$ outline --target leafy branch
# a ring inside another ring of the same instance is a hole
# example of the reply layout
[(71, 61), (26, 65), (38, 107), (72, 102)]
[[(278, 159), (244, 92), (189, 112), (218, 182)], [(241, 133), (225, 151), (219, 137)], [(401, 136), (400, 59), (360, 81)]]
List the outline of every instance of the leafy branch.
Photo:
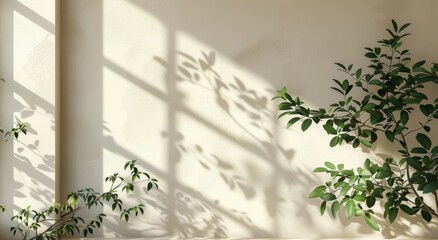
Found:
[[(422, 92), (427, 84), (438, 84), (438, 64), (434, 63), (430, 68), (424, 67), (427, 61), (420, 61), (411, 65), (410, 51), (402, 48), (404, 38), (411, 34), (403, 32), (410, 24), (399, 25), (392, 19), (392, 29), (386, 29), (389, 34), (389, 38), (378, 41), (379, 46), (374, 48), (366, 47), (365, 57), (369, 59), (368, 74), (361, 68), (354, 69), (353, 65), (336, 64), (340, 70), (348, 75), (348, 79), (342, 80), (333, 79), (335, 86), (331, 88), (342, 96), (340, 101), (330, 105), (330, 109), (311, 109), (306, 107), (299, 97), (293, 98), (284, 86), (273, 99), (281, 99), (278, 109), (282, 112), (279, 117), (290, 116), (287, 129), (301, 120), (301, 128), (304, 132), (314, 123), (324, 122), (323, 127), (328, 135), (333, 135), (329, 143), (331, 147), (347, 143), (356, 148), (360, 146), (371, 148), (376, 141), (384, 137), (388, 142), (398, 142), (400, 155), (395, 157), (396, 161), (391, 158), (380, 165), (367, 159), (361, 168), (345, 170), (342, 164), (336, 166), (326, 161), (324, 167), (318, 167), (313, 171), (328, 173), (332, 177), (332, 181), (317, 187), (310, 193), (310, 198), (319, 198), (323, 200), (320, 209), (322, 215), (325, 211), (327, 205), (331, 203), (331, 212), (335, 219), (342, 205), (348, 219), (354, 216), (364, 216), (366, 222), (373, 230), (380, 230), (373, 217), (374, 213), (372, 209), (377, 199), (384, 202), (384, 218), (388, 218), (391, 223), (397, 218), (399, 209), (410, 215), (420, 214), (426, 222), (430, 222), (433, 217), (437, 217), (438, 199), (438, 146), (433, 146), (429, 135), (431, 130), (430, 123), (438, 117), (438, 99), (431, 100)], [(417, 124), (410, 122), (410, 116), (416, 111), (420, 111), (425, 119)], [(432, 193), (437, 206), (433, 207), (424, 201), (423, 195)], [(350, 95), (353, 89), (364, 92), (364, 97), (360, 98)], [(415, 142), (408, 142), (407, 136), (416, 133)]]
[[(125, 177), (119, 176), (119, 173), (115, 173), (105, 179), (105, 181), (111, 183), (109, 190), (103, 193), (96, 192), (91, 188), (85, 188), (69, 194), (67, 200), (64, 204), (55, 203), (43, 211), (37, 211), (30, 208), (30, 206), (22, 210), (11, 219), (17, 223), (9, 230), (15, 235), (21, 235), (23, 240), (55, 240), (66, 234), (81, 234), (85, 237), (94, 233), (95, 230), (100, 228), (103, 221), (107, 216), (101, 213), (90, 219), (85, 219), (77, 215), (81, 210), (104, 205), (105, 203), (111, 205), (113, 211), (120, 211), (120, 219), (128, 222), (133, 213), (136, 217), (140, 214), (144, 214), (144, 205), (140, 203), (134, 206), (128, 208), (124, 208), (124, 203), (119, 197), (119, 192), (131, 193), (135, 191), (135, 185), (142, 183), (147, 183), (147, 190), (150, 191), (153, 187), (158, 188), (158, 182), (155, 178), (151, 178), (148, 173), (139, 170), (135, 159), (125, 164), (124, 169), (130, 171), (129, 175)], [(49, 227), (40, 231), (42, 224), (49, 222)]]

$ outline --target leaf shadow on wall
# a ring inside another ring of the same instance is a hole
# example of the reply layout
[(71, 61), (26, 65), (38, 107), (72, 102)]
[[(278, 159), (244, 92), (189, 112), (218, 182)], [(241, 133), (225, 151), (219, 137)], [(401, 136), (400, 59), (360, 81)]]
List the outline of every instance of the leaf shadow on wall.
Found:
[[(274, 130), (265, 127), (266, 121), (272, 121), (275, 114), (269, 109), (268, 104), (270, 97), (247, 86), (244, 81), (235, 76), (229, 81), (224, 80), (220, 74), (213, 69), (216, 61), (216, 54), (201, 52), (202, 56), (198, 58), (187, 53), (179, 51), (175, 53), (183, 60), (177, 63), (177, 84), (187, 84), (191, 87), (199, 87), (210, 93), (223, 115), (229, 118), (249, 139), (239, 139), (199, 114), (193, 109), (189, 109), (185, 106), (178, 106), (176, 110), (182, 112), (209, 128), (212, 132), (217, 133), (238, 146), (257, 156), (273, 168), (270, 183), (261, 185), (254, 183), (262, 174), (257, 166), (257, 161), (251, 162), (246, 167), (250, 177), (241, 175), (236, 165), (243, 164), (237, 159), (224, 159), (219, 153), (207, 151), (212, 143), (191, 142), (189, 137), (180, 132), (172, 133), (162, 132), (162, 137), (166, 138), (171, 134), (175, 135), (175, 142), (178, 159), (177, 164), (183, 161), (193, 161), (189, 164), (197, 164), (202, 171), (220, 179), (220, 185), (226, 186), (229, 191), (240, 193), (242, 201), (262, 201), (265, 208), (256, 210), (264, 212), (270, 217), (269, 221), (273, 227), (259, 226), (255, 223), (253, 212), (247, 212), (225, 206), (220, 199), (210, 199), (204, 194), (175, 180), (175, 176), (170, 176), (145, 163), (146, 168), (157, 175), (160, 180), (175, 183), (175, 203), (167, 203), (166, 191), (149, 194), (150, 198), (145, 199), (154, 210), (159, 212), (162, 219), (154, 228), (162, 228), (162, 231), (176, 234), (180, 237), (227, 237), (227, 228), (224, 219), (230, 219), (248, 230), (253, 237), (273, 237), (278, 236), (278, 215), (291, 215), (283, 210), (287, 205), (302, 206), (294, 212), (300, 220), (312, 225), (312, 217), (306, 207), (318, 204), (307, 202), (308, 189), (317, 184), (317, 178), (313, 175), (293, 166), (291, 162), (295, 151), (282, 146), (277, 141)], [(278, 188), (279, 182), (301, 190), (302, 197), (286, 198), (279, 195)], [(112, 139), (108, 139), (105, 144), (110, 149), (132, 159), (141, 159), (116, 144)], [(126, 225), (126, 232), (133, 236), (137, 236), (146, 230), (133, 229)], [(280, 166), (277, 161), (277, 154), (286, 159), (289, 167)], [(176, 225), (171, 229), (166, 229), (166, 223), (172, 217), (176, 218)], [(156, 55), (155, 60), (165, 68), (169, 68), (169, 64), (163, 59)], [(207, 218), (199, 217), (199, 209), (208, 214)], [(263, 134), (263, 138), (253, 133), (253, 129)], [(245, 114), (245, 118), (235, 116)], [(137, 83), (136, 79), (127, 79)], [(123, 77), (127, 77), (127, 73), (123, 73)], [(199, 218), (203, 223), (200, 227)], [(175, 209), (168, 208), (173, 205)], [(210, 226), (216, 226), (213, 230)]]
[[(170, 135), (173, 140), (176, 169), (183, 163), (197, 169), (196, 174), (206, 175), (215, 180), (215, 184), (227, 190), (221, 197), (215, 198), (182, 181), (175, 176), (153, 166), (150, 161), (134, 154), (120, 145), (108, 135), (103, 142), (106, 148), (128, 159), (139, 159), (145, 168), (162, 182), (161, 190), (149, 192), (146, 196), (138, 194), (132, 197), (147, 202), (146, 215), (155, 217), (140, 218), (146, 227), (131, 226), (123, 224), (119, 226), (117, 217), (109, 219), (106, 225), (117, 237), (160, 236), (185, 238), (196, 237), (227, 237), (229, 232), (228, 226), (232, 223), (242, 228), (252, 237), (278, 237), (280, 225), (279, 218), (294, 215), (309, 226), (318, 227), (308, 209), (317, 209), (318, 202), (307, 201), (308, 190), (319, 182), (314, 174), (293, 164), (294, 150), (280, 145), (277, 140), (275, 114), (269, 108), (270, 91), (266, 93), (250, 88), (245, 81), (237, 77), (233, 77), (225, 79), (213, 68), (217, 60), (215, 53), (201, 52), (201, 57), (178, 51), (174, 53), (182, 60), (176, 64), (177, 90), (183, 83), (188, 89), (199, 88), (215, 100), (213, 106), (247, 137), (237, 137), (204, 115), (180, 102), (166, 102), (170, 104), (175, 104), (174, 109), (207, 128), (214, 134), (218, 135), (240, 148), (258, 157), (254, 160), (244, 159), (232, 159), (222, 156), (221, 151), (211, 150), (215, 143), (194, 141), (189, 134), (180, 131), (172, 132), (162, 131), (161, 137), (167, 139)], [(164, 100), (169, 97), (128, 72), (110, 60), (105, 61), (106, 66), (148, 93)], [(256, 203), (264, 207), (246, 211), (226, 205), (227, 191), (239, 198), (242, 203)], [(281, 196), (278, 189), (281, 184), (300, 196), (288, 197)], [(155, 61), (167, 69), (169, 65), (164, 59), (156, 56)], [(272, 169), (268, 176), (259, 168), (260, 163)], [(264, 224), (256, 223), (260, 214), (268, 216)], [(177, 92), (178, 96), (189, 98), (190, 94)], [(270, 181), (260, 183), (258, 178), (264, 178)], [(290, 206), (296, 207), (290, 212), (286, 212)], [(266, 125), (273, 122), (275, 126), (270, 128)], [(177, 172), (177, 175), (184, 175), (184, 172)], [(283, 158), (282, 166), (278, 163)]]
[[(275, 155), (274, 148), (280, 149), (287, 159), (293, 158), (293, 150), (285, 150), (277, 143), (267, 142), (253, 134), (249, 126), (263, 129), (270, 138), (274, 138), (273, 134), (268, 129), (263, 126), (263, 116), (268, 117), (273, 115), (267, 108), (267, 98), (245, 85), (244, 81), (234, 76), (234, 82), (227, 83), (218, 72), (213, 69), (216, 60), (216, 56), (213, 52), (208, 53), (202, 52), (202, 57), (198, 58), (183, 52), (176, 52), (183, 60), (178, 64), (177, 68), (178, 72), (177, 76), (179, 81), (184, 82), (188, 82), (205, 88), (205, 89), (214, 93), (217, 105), (248, 135), (254, 140), (262, 146), (262, 151), (259, 153), (262, 158), (268, 160)], [(412, 225), (417, 225), (422, 229), (426, 229), (425, 234), (436, 231), (435, 225), (430, 225), (423, 222), (419, 216), (413, 217), (400, 213), (400, 220), (391, 225), (384, 219), (382, 214), (377, 214), (379, 223), (382, 227), (382, 236), (387, 237), (405, 236), (416, 237), (419, 235), (411, 230)], [(233, 190), (235, 186), (239, 186), (239, 181), (248, 182), (240, 176), (232, 176), (228, 177), (221, 169), (219, 164), (221, 160), (214, 155), (211, 156), (217, 160), (217, 166), (210, 166), (206, 160), (209, 157), (201, 156), (197, 157), (199, 164), (203, 166), (207, 171), (212, 171), (216, 170), (227, 185)], [(278, 194), (269, 187), (264, 190), (266, 198), (266, 209), (271, 217), (281, 213), (281, 211), (275, 213), (278, 202), (283, 202), (286, 200), (281, 198), (274, 199)], [(318, 180), (314, 177), (311, 185), (305, 180), (297, 184), (297, 176), (303, 175), (303, 172), (296, 173), (290, 172), (280, 175), (294, 185), (307, 186), (307, 189), (318, 184)], [(347, 221), (342, 215), (340, 220), (343, 225), (347, 226), (353, 223), (358, 223), (358, 232), (364, 234), (371, 234), (373, 231), (367, 227), (362, 218), (355, 218), (351, 221)], [(188, 152), (197, 152), (202, 155), (203, 150), (201, 146), (195, 144), (190, 151), (186, 146), (180, 145), (180, 154), (184, 155)], [(246, 122), (235, 116), (232, 110), (233, 106), (241, 112), (245, 112), (251, 121)], [(252, 187), (248, 193), (246, 188), (240, 186), (240, 189), (245, 196), (247, 201), (253, 198), (256, 191)], [(312, 215), (304, 210), (296, 215), (312, 224)], [(169, 67), (166, 61), (156, 56), (155, 60), (165, 67)], [(304, 198), (295, 202), (298, 205), (307, 203), (305, 196)], [(310, 179), (311, 173), (306, 173), (306, 179)], [(202, 81), (207, 81), (209, 86), (202, 85)], [(233, 99), (230, 95), (237, 96), (237, 100)], [(314, 203), (315, 207), (320, 204)], [(232, 168), (232, 164), (227, 167)]]
[[(47, 145), (45, 139), (38, 139), (38, 131), (32, 127), (33, 116), (39, 115), (38, 117), (47, 118), (50, 122), (50, 129), (54, 132), (54, 114), (53, 112), (54, 106), (42, 98), (18, 83), (12, 81), (7, 84), (18, 97), (13, 103), (14, 108), (18, 112), (18, 116), (16, 117), (14, 122), (22, 122), (27, 124), (27, 135), (20, 134), (18, 139), (4, 144), (13, 147), (8, 149), (10, 157), (4, 160), (5, 164), (14, 168), (6, 173), (11, 183), (4, 185), (13, 190), (8, 195), (12, 197), (6, 202), (2, 202), (10, 209), (4, 216), (11, 218), (14, 210), (18, 211), (26, 207), (31, 203), (37, 203), (38, 206), (32, 205), (31, 207), (37, 210), (42, 206), (47, 206), (53, 202), (55, 197), (54, 188), (54, 179), (48, 177), (55, 172), (55, 156), (52, 154), (48, 154), (41, 151), (41, 145)], [(19, 205), (24, 200), (26, 201), (26, 205)], [(6, 225), (11, 225), (11, 222)]]

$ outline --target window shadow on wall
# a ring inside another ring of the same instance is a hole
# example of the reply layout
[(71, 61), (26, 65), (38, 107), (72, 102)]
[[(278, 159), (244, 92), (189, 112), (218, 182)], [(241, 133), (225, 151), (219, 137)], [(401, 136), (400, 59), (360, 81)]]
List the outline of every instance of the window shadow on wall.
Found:
[[(168, 138), (172, 134), (173, 155), (177, 157), (173, 161), (176, 173), (163, 172), (152, 165), (149, 160), (134, 154), (122, 147), (110, 136), (104, 142), (106, 148), (128, 159), (141, 159), (144, 167), (165, 184), (165, 188), (157, 192), (149, 192), (146, 198), (140, 194), (134, 197), (148, 202), (148, 214), (160, 217), (147, 223), (146, 229), (115, 224), (116, 218), (108, 225), (112, 230), (120, 229), (119, 237), (148, 236), (147, 230), (162, 232), (167, 236), (175, 235), (182, 238), (199, 237), (228, 237), (227, 225), (233, 222), (246, 230), (254, 237), (274, 237), (279, 235), (278, 215), (290, 215), (284, 212), (284, 206), (303, 206), (295, 212), (296, 217), (309, 224), (313, 224), (311, 213), (308, 212), (308, 208), (317, 208), (317, 202), (307, 202), (307, 190), (319, 183), (316, 176), (296, 166), (293, 162), (294, 150), (280, 144), (277, 139), (276, 132), (277, 124), (270, 125), (275, 115), (269, 107), (270, 96), (246, 85), (245, 81), (236, 77), (225, 79), (214, 69), (215, 61), (219, 61), (214, 52), (202, 52), (193, 55), (175, 50), (176, 59), (175, 64), (175, 89), (180, 89), (181, 85), (201, 89), (213, 99), (212, 108), (219, 108), (223, 115), (249, 137), (239, 138), (224, 129), (220, 122), (213, 122), (197, 110), (169, 100), (170, 96), (150, 85), (144, 79), (140, 79), (108, 59), (105, 60), (105, 66), (143, 90), (166, 102), (173, 105), (174, 110), (181, 113), (209, 129), (210, 134), (216, 134), (253, 155), (258, 157), (247, 166), (250, 177), (241, 174), (236, 165), (242, 165), (244, 159), (232, 159), (220, 157), (221, 152), (208, 152), (213, 142), (192, 142), (190, 136), (178, 129), (162, 132), (162, 138)], [(214, 184), (226, 186), (223, 198), (214, 199), (194, 188), (184, 184), (184, 179), (179, 179), (175, 176), (184, 176), (184, 172), (178, 173), (179, 166), (187, 161), (196, 168), (210, 176), (214, 176), (220, 181)], [(253, 212), (247, 212), (227, 207), (226, 194), (239, 193), (241, 202), (250, 201), (262, 202), (264, 207)], [(269, 166), (272, 170), (268, 184), (260, 184), (256, 180), (264, 175), (257, 168), (260, 162)], [(277, 190), (280, 185), (286, 185), (293, 189), (299, 189), (300, 197), (286, 198)], [(267, 225), (257, 225), (254, 218), (261, 212), (268, 216)], [(171, 63), (156, 55), (155, 61), (170, 72)], [(177, 96), (184, 95), (190, 99), (190, 94), (174, 92)], [(255, 135), (253, 129), (262, 134)]]
[[(43, 85), (50, 79), (49, 73), (54, 72), (50, 54), (55, 54), (46, 50), (54, 50), (54, 43), (51, 39), (54, 34), (54, 24), (50, 22), (22, 3), (15, 0), (1, 1), (1, 25), (0, 29), (1, 35), (1, 75), (7, 82), (1, 85), (2, 97), (1, 109), (2, 117), (2, 128), (11, 129), (17, 122), (24, 122), (29, 126), (27, 135), (21, 134), (18, 140), (8, 142), (1, 145), (2, 151), (1, 165), (2, 179), (1, 189), (2, 203), (7, 206), (8, 211), (2, 215), (0, 236), (11, 240), (12, 236), (8, 228), (16, 223), (9, 221), (14, 213), (30, 205), (37, 210), (52, 203), (55, 197), (54, 188), (54, 178), (55, 157), (51, 148), (55, 139), (41, 137), (39, 131), (44, 132), (44, 136), (54, 135), (54, 105), (31, 90), (28, 86)], [(26, 36), (27, 31), (23, 31), (23, 25), (30, 29), (28, 30), (41, 29), (45, 38), (35, 46), (29, 54), (26, 62), (21, 62), (21, 58), (16, 59), (18, 54), (15, 50), (20, 49), (24, 43), (23, 38), (35, 36)], [(28, 81), (24, 80), (19, 76), (26, 76)]]

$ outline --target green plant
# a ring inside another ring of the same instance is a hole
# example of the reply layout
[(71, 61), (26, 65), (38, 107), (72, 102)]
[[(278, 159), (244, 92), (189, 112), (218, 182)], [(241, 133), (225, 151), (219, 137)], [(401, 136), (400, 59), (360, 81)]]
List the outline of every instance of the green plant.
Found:
[[(29, 206), (20, 210), (11, 220), (16, 223), (10, 229), (13, 235), (20, 235), (23, 240), (56, 240), (67, 234), (81, 234), (85, 237), (93, 234), (96, 229), (100, 228), (103, 221), (106, 215), (101, 213), (90, 219), (85, 219), (79, 215), (81, 210), (88, 209), (106, 204), (111, 205), (112, 212), (120, 211), (120, 219), (128, 222), (130, 218), (131, 214), (143, 214), (145, 206), (141, 203), (128, 208), (124, 208), (124, 203), (119, 197), (119, 193), (123, 192), (128, 193), (136, 191), (135, 185), (147, 182), (146, 186), (147, 192), (154, 188), (158, 188), (158, 180), (150, 177), (148, 173), (139, 170), (136, 160), (132, 160), (125, 163), (124, 170), (128, 170), (129, 174), (123, 178), (119, 173), (115, 173), (105, 178), (105, 182), (111, 184), (109, 190), (103, 193), (99, 193), (91, 188), (82, 189), (71, 193), (67, 196), (67, 200), (64, 204), (56, 203), (41, 211), (34, 210)], [(2, 144), (14, 139), (18, 139), (19, 135), (27, 133), (27, 125), (23, 123), (17, 123), (15, 127), (8, 131), (4, 131), (1, 127), (0, 132), (4, 134), (3, 138), (0, 142)], [(6, 207), (0, 205), (0, 212), (4, 212)], [(41, 227), (43, 225), (48, 227)]]
[[(302, 119), (301, 128), (304, 132), (314, 123), (324, 122), (323, 127), (327, 134), (333, 136), (329, 144), (333, 147), (344, 143), (351, 144), (354, 148), (362, 146), (370, 149), (377, 140), (397, 143), (399, 155), (387, 159), (382, 165), (366, 159), (361, 167), (355, 169), (345, 169), (343, 164), (336, 165), (330, 162), (325, 162), (323, 167), (316, 168), (313, 172), (330, 174), (331, 181), (317, 187), (310, 193), (309, 197), (322, 199), (320, 211), (323, 215), (329, 205), (333, 218), (337, 217), (342, 205), (347, 219), (357, 216), (363, 216), (367, 224), (376, 232), (380, 229), (374, 218), (373, 208), (377, 201), (382, 201), (384, 208), (383, 218), (388, 218), (391, 223), (395, 221), (399, 215), (400, 210), (410, 215), (420, 214), (426, 222), (430, 222), (433, 217), (438, 218), (437, 210), (438, 206), (438, 146), (433, 145), (430, 137), (431, 131), (430, 122), (438, 118), (438, 98), (430, 100), (423, 90), (426, 84), (438, 84), (438, 64), (434, 64), (429, 68), (424, 67), (427, 61), (419, 61), (412, 65), (409, 50), (402, 49), (403, 39), (410, 34), (403, 31), (411, 24), (399, 25), (392, 19), (392, 29), (387, 29), (390, 38), (378, 41), (380, 46), (366, 49), (365, 57), (369, 59), (368, 74), (361, 68), (354, 69), (352, 65), (336, 64), (340, 70), (348, 75), (349, 79), (341, 81), (334, 79), (335, 85), (332, 89), (341, 95), (341, 100), (330, 105), (331, 109), (308, 109), (298, 97), (293, 98), (285, 88), (280, 89), (275, 99), (284, 100), (277, 106), (281, 113), (279, 117), (287, 116), (291, 118), (287, 124), (288, 128)], [(419, 111), (423, 115), (419, 124), (411, 118), (412, 114)], [(362, 91), (363, 97), (350, 95), (353, 88)], [(434, 204), (429, 204), (424, 198), (429, 195), (434, 199)], [(409, 137), (415, 133), (415, 139)]]
[[(132, 213), (136, 215), (144, 213), (144, 205), (140, 203), (129, 208), (123, 208), (123, 202), (119, 197), (119, 192), (125, 192), (127, 193), (135, 191), (135, 185), (143, 182), (147, 182), (147, 190), (149, 191), (154, 187), (158, 188), (157, 180), (151, 177), (146, 173), (139, 170), (136, 164), (136, 159), (125, 163), (124, 169), (130, 171), (129, 175), (125, 177), (119, 176), (119, 173), (115, 173), (104, 180), (112, 185), (107, 192), (101, 193), (96, 192), (91, 188), (86, 188), (69, 194), (67, 200), (64, 204), (56, 203), (41, 211), (34, 210), (29, 207), (21, 210), (17, 215), (13, 216), (12, 220), (16, 222), (15, 226), (9, 229), (14, 235), (19, 234), (23, 237), (23, 240), (55, 240), (66, 234), (74, 235), (75, 233), (82, 234), (85, 238), (89, 235), (93, 234), (94, 230), (100, 227), (106, 215), (101, 213), (90, 219), (84, 219), (77, 214), (84, 209), (89, 209), (96, 206), (103, 206), (105, 202), (111, 206), (112, 211), (120, 211), (120, 219), (128, 222)], [(42, 223), (50, 223), (48, 228), (40, 230)]]

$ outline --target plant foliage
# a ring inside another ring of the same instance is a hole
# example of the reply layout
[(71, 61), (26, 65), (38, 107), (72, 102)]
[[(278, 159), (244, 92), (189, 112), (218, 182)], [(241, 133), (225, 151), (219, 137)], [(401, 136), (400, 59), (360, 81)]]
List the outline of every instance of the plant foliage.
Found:
[[(151, 178), (149, 174), (139, 169), (136, 160), (130, 160), (124, 166), (124, 170), (128, 172), (127, 176), (122, 177), (119, 173), (115, 173), (105, 178), (105, 182), (110, 183), (110, 187), (105, 193), (100, 193), (91, 188), (85, 188), (69, 194), (65, 203), (55, 203), (44, 210), (40, 211), (34, 210), (29, 206), (20, 210), (17, 214), (12, 217), (11, 221), (15, 223), (10, 229), (13, 235), (17, 235), (21, 236), (23, 240), (59, 240), (61, 236), (79, 234), (85, 237), (92, 235), (96, 229), (100, 228), (107, 215), (100, 213), (90, 219), (86, 219), (80, 216), (80, 211), (107, 204), (111, 206), (112, 211), (116, 212), (120, 212), (120, 219), (128, 222), (132, 215), (144, 214), (144, 205), (140, 203), (125, 209), (123, 201), (119, 198), (119, 194), (123, 192), (127, 194), (136, 190), (135, 186), (141, 183), (146, 184), (147, 192), (158, 187), (158, 182), (156, 178)], [(0, 128), (3, 139), (0, 140), (0, 145), (17, 138), (22, 134), (26, 134), (28, 132), (26, 123), (17, 123), (15, 127), (10, 130), (6, 131)], [(5, 206), (0, 205), (0, 213), (7, 211)], [(0, 81), (5, 81), (0, 77)]]
[[(144, 205), (140, 203), (131, 207), (125, 208), (123, 202), (119, 197), (119, 193), (123, 192), (128, 193), (132, 192), (136, 189), (135, 185), (139, 183), (146, 183), (148, 191), (155, 187), (158, 188), (158, 181), (145, 172), (140, 171), (135, 160), (125, 163), (124, 169), (130, 173), (127, 176), (123, 177), (116, 172), (104, 180), (112, 185), (105, 193), (99, 193), (91, 188), (87, 188), (71, 193), (67, 196), (67, 201), (63, 204), (55, 203), (42, 211), (33, 210), (30, 206), (19, 211), (17, 215), (13, 216), (11, 220), (17, 223), (9, 230), (15, 235), (21, 235), (23, 240), (56, 240), (65, 235), (81, 234), (85, 237), (93, 234), (95, 230), (100, 228), (103, 221), (107, 216), (101, 212), (91, 219), (84, 219), (78, 214), (82, 210), (89, 209), (106, 204), (110, 205), (112, 210), (120, 212), (120, 219), (128, 222), (132, 215), (144, 214)], [(41, 226), (49, 222), (49, 227), (41, 230)]]
[[(376, 163), (367, 158), (358, 169), (345, 169), (343, 164), (336, 165), (326, 161), (324, 166), (316, 168), (313, 172), (330, 174), (332, 180), (317, 187), (310, 193), (309, 198), (318, 198), (322, 200), (320, 211), (322, 215), (329, 206), (334, 219), (343, 211), (348, 219), (362, 215), (369, 227), (376, 231), (380, 229), (374, 218), (375, 214), (373, 209), (377, 201), (382, 201), (384, 208), (384, 215), (391, 223), (395, 221), (401, 211), (409, 215), (421, 214), (424, 221), (430, 222), (433, 216), (438, 218), (437, 210), (438, 206), (438, 146), (433, 144), (430, 138), (431, 131), (430, 122), (438, 118), (438, 98), (430, 99), (423, 91), (427, 85), (438, 83), (438, 64), (434, 63), (429, 68), (424, 60), (412, 64), (409, 50), (402, 48), (403, 41), (409, 34), (404, 31), (410, 24), (399, 25), (392, 19), (392, 28), (387, 30), (389, 37), (378, 41), (379, 46), (373, 48), (367, 47), (365, 57), (371, 62), (367, 69), (356, 68), (352, 65), (336, 64), (340, 71), (345, 72), (349, 79), (341, 80), (333, 79), (335, 84), (331, 88), (340, 95), (341, 100), (330, 105), (331, 109), (310, 109), (297, 97), (292, 97), (285, 88), (278, 90), (278, 95), (273, 99), (281, 99), (278, 109), (282, 112), (279, 117), (291, 117), (287, 124), (288, 128), (301, 121), (301, 128), (304, 132), (313, 124), (323, 122), (323, 127), (327, 134), (331, 136), (330, 146), (334, 147), (346, 143), (356, 148), (360, 146), (371, 148), (376, 141), (384, 139), (398, 144), (400, 155), (386, 159), (384, 163)], [(421, 121), (418, 123), (410, 117), (418, 110), (421, 114)], [(430, 194), (436, 203), (427, 204), (423, 198)], [(353, 89), (361, 91), (364, 97), (358, 97), (351, 94)], [(410, 135), (416, 135), (411, 141)]]

